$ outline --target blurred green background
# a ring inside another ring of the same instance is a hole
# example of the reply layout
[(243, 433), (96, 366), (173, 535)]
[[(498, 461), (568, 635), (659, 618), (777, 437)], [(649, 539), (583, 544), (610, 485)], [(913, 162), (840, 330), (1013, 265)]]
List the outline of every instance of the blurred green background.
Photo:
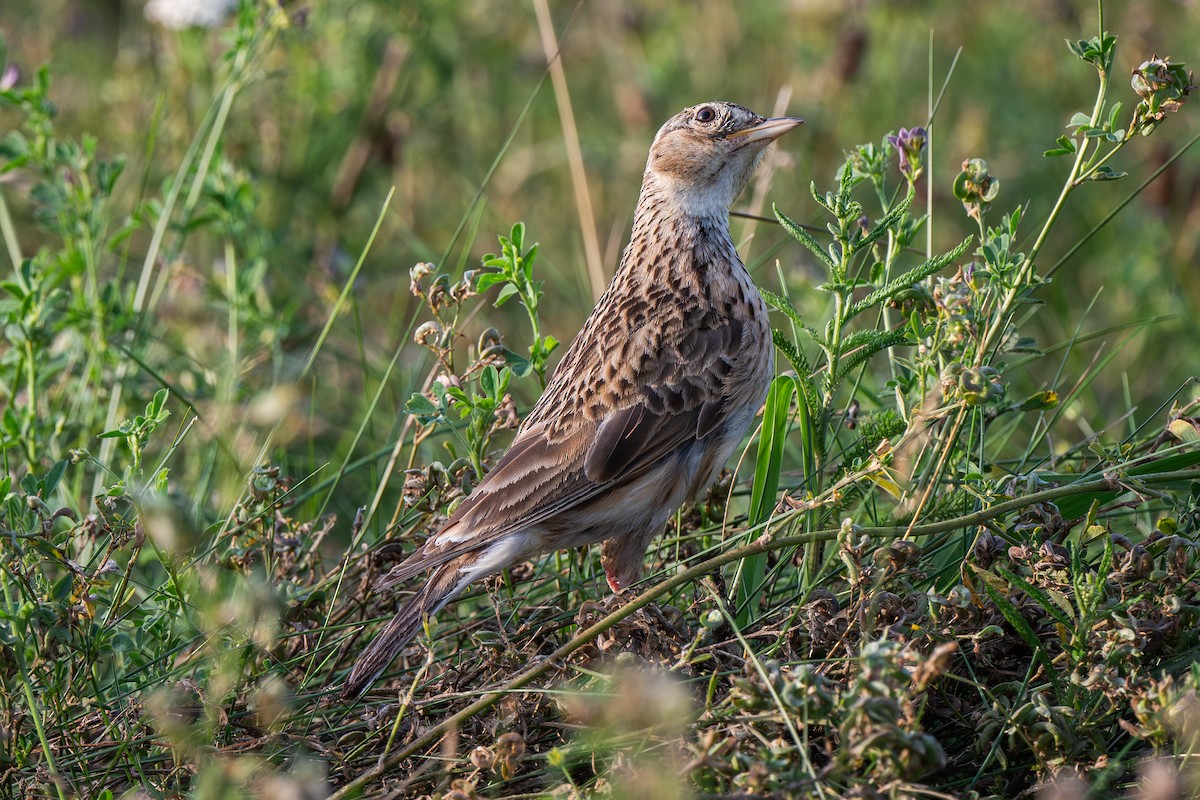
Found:
[[(794, 0), (787, 2), (549, 2), (550, 22), (560, 40), (569, 100), (553, 89), (535, 3), (480, 0), (335, 1), (284, 6), (291, 22), (232, 109), (221, 155), (253, 189), (241, 258), (258, 263), (255, 314), (235, 407), (218, 411), (248, 422), (226, 446), (241, 466), (252, 465), (264, 432), (283, 419), (272, 460), (297, 473), (391, 449), (405, 398), (424, 381), (429, 365), (409, 340), (418, 308), (408, 289), (408, 268), (425, 259), (452, 273), (473, 267), (517, 219), (540, 244), (539, 275), (547, 281), (543, 330), (569, 342), (595, 301), (560, 110), (568, 104), (575, 121), (604, 276), (611, 275), (627, 236), (648, 145), (660, 123), (679, 109), (709, 99), (731, 99), (765, 113), (804, 115), (809, 124), (780, 142), (764, 204), (749, 190), (740, 204), (769, 215), (772, 201), (796, 220), (819, 220), (807, 186), (830, 187), (847, 148), (926, 121), (930, 90), (939, 91), (961, 47), (933, 127), (934, 249), (946, 249), (975, 229), (949, 191), (963, 158), (985, 157), (1003, 184), (994, 214), (1028, 202), (1026, 235), (1035, 236), (1070, 164), (1042, 157), (1073, 113), (1092, 109), (1093, 70), (1073, 57), (1062, 41), (1096, 35), (1096, 7), (1084, 2), (1021, 0), (1006, 3)], [(0, 28), (24, 77), (48, 63), (61, 133), (96, 135), (101, 153), (131, 159), (117, 192), (130, 210), (144, 185), (153, 193), (178, 165), (211, 100), (221, 66), (221, 29), (169, 31), (146, 20), (141, 1), (4, 0)], [(1041, 295), (1048, 303), (1023, 330), (1045, 344), (1157, 316), (1170, 316), (1128, 342), (1076, 413), (1082, 434), (1112, 422), (1135, 403), (1151, 410), (1196, 370), (1200, 152), (1186, 154), (1059, 270)], [(222, 242), (193, 235), (180, 262), (165, 266), (162, 300), (153, 323), (162, 373), (202, 405), (218, 403), (215, 373), (226, 316), (219, 308)], [(1129, 70), (1155, 53), (1194, 65), (1200, 40), (1200, 6), (1195, 2), (1110, 2), (1104, 27), (1120, 36), (1110, 98), (1133, 104)], [(1147, 140), (1132, 144), (1113, 167), (1130, 172), (1126, 180), (1087, 187), (1073, 198), (1045, 253), (1043, 272), (1200, 129), (1191, 104)], [(758, 224), (744, 252), (761, 284), (778, 288), (775, 258), (802, 310), (819, 319), (825, 296), (804, 290), (814, 273), (806, 254), (773, 225)], [(340, 317), (310, 379), (293, 384), (392, 187), (396, 192), (353, 291), (353, 309)], [(17, 174), (2, 179), (26, 253), (44, 242)], [(381, 461), (369, 458), (334, 501), (347, 514), (375, 489)], [(1064, 369), (1065, 386), (1125, 337), (1116, 332), (1076, 348)], [(485, 307), (473, 329), (495, 325), (524, 347), (518, 309)], [(1022, 379), (1035, 389), (1059, 368), (1061, 356), (1052, 356)], [(347, 453), (380, 381), (384, 392), (355, 453)], [(149, 238), (144, 231), (130, 239), (134, 264)], [(522, 414), (533, 401), (531, 381), (517, 397)], [(115, 256), (105, 275), (124, 279)], [(0, 114), (0, 134), (18, 121)], [(395, 374), (385, 368), (403, 346)], [(751, 231), (738, 221), (735, 239)]]

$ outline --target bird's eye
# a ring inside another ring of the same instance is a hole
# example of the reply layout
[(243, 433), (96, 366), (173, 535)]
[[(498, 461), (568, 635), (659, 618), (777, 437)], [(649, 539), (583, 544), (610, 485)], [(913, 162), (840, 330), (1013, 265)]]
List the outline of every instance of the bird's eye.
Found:
[(695, 114), (695, 118), (698, 122), (705, 123), (711, 123), (716, 117), (716, 113), (710, 106), (704, 106), (697, 110)]

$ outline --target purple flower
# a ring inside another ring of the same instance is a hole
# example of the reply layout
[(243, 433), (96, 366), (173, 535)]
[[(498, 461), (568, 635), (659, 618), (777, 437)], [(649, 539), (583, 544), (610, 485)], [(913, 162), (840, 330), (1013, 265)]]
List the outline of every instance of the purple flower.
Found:
[(927, 131), (922, 127), (918, 126), (909, 129), (902, 128), (895, 134), (887, 136), (887, 141), (896, 149), (899, 159), (899, 168), (902, 175), (911, 182), (915, 182), (923, 170), (922, 155), (927, 143)]
[(9, 64), (4, 69), (0, 77), (0, 91), (7, 91), (13, 88), (20, 78), (20, 71), (15, 64)]

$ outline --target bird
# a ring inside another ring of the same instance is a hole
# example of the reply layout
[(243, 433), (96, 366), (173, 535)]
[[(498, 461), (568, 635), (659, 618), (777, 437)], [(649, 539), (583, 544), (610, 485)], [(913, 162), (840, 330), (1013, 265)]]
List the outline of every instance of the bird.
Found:
[(610, 588), (619, 595), (640, 578), (646, 549), (682, 504), (713, 483), (758, 413), (774, 373), (774, 350), (765, 302), (736, 251), (729, 229), (729, 212), (773, 141), (804, 122), (796, 117), (765, 118), (735, 103), (712, 101), (684, 109), (659, 128), (650, 148), (628, 245), (610, 283), (552, 375), (543, 394), (521, 424), (510, 447), (440, 529), (378, 581), (373, 591), (386, 592), (425, 572), (429, 577), (358, 657), (341, 690), (344, 697), (357, 697), (376, 681), (431, 616), (473, 582), (549, 552), (602, 542), (602, 564)]

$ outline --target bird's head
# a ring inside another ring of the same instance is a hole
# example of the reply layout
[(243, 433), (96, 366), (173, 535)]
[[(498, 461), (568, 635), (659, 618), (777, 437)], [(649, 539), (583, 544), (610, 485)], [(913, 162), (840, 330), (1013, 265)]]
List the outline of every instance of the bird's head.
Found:
[(803, 119), (791, 117), (765, 118), (744, 107), (729, 102), (707, 102), (681, 111), (666, 122), (658, 132), (651, 147), (646, 170), (647, 177), (667, 192), (690, 213), (700, 216), (720, 216), (726, 214), (733, 202), (750, 180), (767, 148), (774, 140), (801, 124)]

